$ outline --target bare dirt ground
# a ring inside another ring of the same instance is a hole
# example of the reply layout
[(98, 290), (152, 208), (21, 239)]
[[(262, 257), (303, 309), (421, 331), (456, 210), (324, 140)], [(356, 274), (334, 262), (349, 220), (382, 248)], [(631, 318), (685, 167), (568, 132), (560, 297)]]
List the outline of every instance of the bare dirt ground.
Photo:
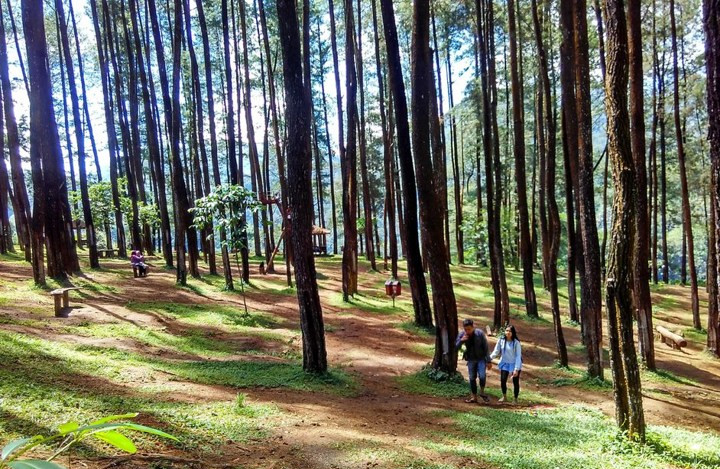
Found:
[[(411, 395), (402, 390), (395, 378), (415, 372), (430, 360), (415, 347), (420, 343), (431, 344), (432, 338), (418, 336), (393, 326), (409, 318), (339, 306), (340, 276), (339, 263), (322, 262), (319, 267), (329, 364), (351, 373), (359, 383), (360, 393), (351, 397), (277, 389), (245, 389), (248, 401), (274, 404), (295, 423), (273, 429), (268, 438), (240, 445), (230, 441), (217, 452), (221, 455), (196, 467), (222, 466), (256, 468), (361, 468), (378, 466), (373, 455), (382, 452), (395, 452), (434, 464), (479, 467), (477, 462), (438, 454), (414, 444), (432, 432), (447, 433), (458, 431), (449, 420), (437, 416), (437, 411), (468, 409), (463, 400)], [(30, 306), (36, 309), (48, 308), (43, 327), (0, 323), (0, 328), (50, 340), (136, 351), (148, 355), (169, 353), (165, 350), (140, 344), (131, 339), (82, 337), (59, 332), (58, 327), (82, 323), (128, 323), (179, 333), (189, 326), (213, 332), (213, 339), (229, 343), (238, 350), (280, 351), (284, 344), (225, 332), (212, 326), (190, 326), (157, 314), (127, 309), (127, 300), (222, 305), (242, 308), (241, 296), (177, 288), (174, 284), (174, 272), (155, 267), (147, 278), (134, 279), (131, 275), (87, 271), (85, 280), (102, 284), (105, 288), (81, 293), (82, 298), (71, 300), (73, 308), (68, 318), (55, 319), (48, 304)], [(656, 341), (658, 367), (697, 384), (686, 384), (656, 380), (644, 383), (646, 420), (652, 424), (669, 424), (719, 432), (720, 424), (720, 362), (709, 359), (698, 342), (690, 341), (686, 350), (676, 351)], [(612, 390), (543, 384), (555, 374), (552, 330), (549, 323), (527, 322), (520, 318), (513, 320), (523, 342), (524, 360), (523, 387), (555, 399), (558, 405), (581, 403), (613, 415)], [(164, 397), (188, 403), (234, 400), (238, 392), (235, 388), (194, 383), (160, 372), (150, 379), (165, 384)], [(297, 331), (299, 327), (296, 299), (293, 295), (272, 293), (253, 287), (247, 293), (248, 308), (282, 318), (280, 331)], [(683, 330), (690, 322), (688, 289), (669, 286), (662, 295), (678, 299), (674, 308), (657, 312), (656, 323)], [(460, 317), (471, 316), (483, 324), (491, 322), (491, 309), (462, 298), (458, 300)], [(28, 266), (0, 264), (0, 281), (25, 282), (32, 276)], [(584, 369), (578, 328), (565, 327), (573, 367)], [(361, 273), (359, 290), (367, 295), (380, 295), (379, 287), (387, 273)], [(39, 319), (20, 303), (3, 306), (0, 317)], [(137, 385), (149, 377), (138, 376), (138, 382), (123, 382), (121, 393), (138, 395)], [(491, 406), (509, 411), (533, 411), (534, 405), (504, 406), (493, 400)], [(109, 383), (88, 376), (86, 386), (101, 389)], [(261, 278), (255, 269), (253, 276), (282, 284), (284, 272)], [(499, 375), (494, 369), (488, 375), (488, 387), (499, 387)], [(115, 467), (150, 467), (146, 461), (118, 463)], [(86, 467), (110, 467), (106, 461), (85, 461)], [(347, 448), (351, 446), (359, 456), (348, 458)], [(198, 456), (177, 453), (176, 457), (191, 460)], [(543, 304), (540, 313), (549, 318), (549, 309)], [(115, 263), (112, 269), (123, 271), (124, 263)], [(657, 294), (654, 298), (656, 305), (665, 300)], [(178, 353), (177, 359), (193, 358)], [(462, 362), (458, 368), (466, 373)]]

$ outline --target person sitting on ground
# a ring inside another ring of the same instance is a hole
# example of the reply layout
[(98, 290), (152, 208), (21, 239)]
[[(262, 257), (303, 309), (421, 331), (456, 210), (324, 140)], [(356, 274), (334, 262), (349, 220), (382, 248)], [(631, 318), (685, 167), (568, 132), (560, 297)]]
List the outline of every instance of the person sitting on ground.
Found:
[(141, 251), (137, 251), (133, 250), (131, 254), (131, 264), (135, 270), (136, 268), (139, 276), (147, 276), (147, 272), (148, 268), (147, 264), (144, 263), (145, 259)]
[(467, 362), (471, 397), (464, 402), (471, 403), (477, 403), (478, 393), (476, 379), (479, 379), (480, 387), (480, 396), (486, 403), (490, 400), (484, 393), (486, 381), (486, 369), (491, 368), (491, 362), (488, 354), (489, 348), (486, 336), (479, 328), (475, 328), (472, 318), (463, 320), (463, 331), (460, 332), (456, 341), (456, 349), (459, 350), (465, 343), (465, 351), (462, 358)]
[(505, 335), (499, 339), (494, 350), (490, 356), (491, 359), (501, 357), (498, 367), (501, 373), (501, 389), (503, 396), (500, 400), (501, 403), (507, 401), (507, 381), (509, 376), (512, 375), (513, 386), (514, 404), (517, 404), (520, 387), (520, 377), (522, 366), (521, 345), (517, 337), (515, 326), (509, 325), (505, 327)]

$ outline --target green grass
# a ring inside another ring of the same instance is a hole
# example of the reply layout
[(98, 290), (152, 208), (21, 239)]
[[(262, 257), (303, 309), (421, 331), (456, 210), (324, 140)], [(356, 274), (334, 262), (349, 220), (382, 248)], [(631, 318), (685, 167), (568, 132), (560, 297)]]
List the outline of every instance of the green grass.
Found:
[(431, 359), (434, 355), (434, 348), (435, 350), (434, 344), (415, 343), (410, 346), (410, 350), (416, 353), (424, 356)]
[(399, 323), (395, 324), (395, 327), (402, 330), (421, 337), (435, 337), (435, 331), (434, 327), (428, 328), (423, 327), (416, 325), (414, 321), (406, 321)]
[(112, 323), (108, 324), (84, 323), (77, 326), (63, 328), (66, 332), (80, 336), (100, 338), (129, 338), (145, 346), (151, 346), (182, 353), (207, 358), (227, 356), (235, 352), (231, 344), (213, 339), (210, 335), (198, 330), (189, 330), (179, 334), (170, 334), (161, 329), (154, 329), (147, 327), (141, 328), (129, 323)]
[(0, 254), (0, 260), (4, 263), (12, 264), (21, 265), (25, 263), (24, 252), (20, 251), (18, 246), (15, 247), (16, 252), (11, 252), (4, 254)]
[[(36, 286), (32, 279), (19, 281), (0, 280), (0, 306), (11, 306), (18, 309), (29, 310), (45, 304), (52, 308), (52, 297), (48, 294), (51, 290), (60, 286), (60, 284), (52, 279), (48, 279), (46, 287)], [(72, 296), (76, 292), (71, 292)], [(52, 309), (48, 310), (52, 313)]]
[[(456, 398), (467, 397), (469, 394), (469, 386), (467, 381), (459, 374), (454, 377), (440, 381), (432, 379), (429, 374), (427, 369), (423, 369), (415, 373), (398, 377), (397, 382), (404, 391), (412, 394), (425, 395), (442, 398)], [(523, 384), (521, 380), (520, 404), (548, 404), (554, 401), (536, 392), (523, 390)], [(499, 377), (498, 373), (488, 373), (485, 392), (490, 396), (496, 398), (500, 398), (501, 396)], [(459, 363), (459, 367), (464, 366), (464, 363)], [(513, 384), (509, 383), (511, 388)]]
[(683, 332), (683, 336), (687, 339), (704, 345), (707, 343), (707, 332), (705, 329), (699, 330), (692, 328), (686, 328)]
[(641, 377), (643, 383), (647, 382), (667, 384), (682, 384), (692, 386), (697, 386), (698, 382), (691, 379), (679, 376), (667, 370), (658, 369), (654, 371), (644, 370), (643, 369)]
[(612, 381), (607, 379), (603, 381), (588, 376), (587, 372), (570, 367), (565, 368), (557, 366), (543, 368), (543, 370), (550, 370), (555, 376), (551, 378), (537, 378), (536, 382), (541, 385), (559, 387), (572, 386), (576, 386), (583, 389), (601, 391), (608, 391), (612, 390)]
[(331, 302), (332, 306), (338, 307), (344, 309), (355, 309), (371, 313), (382, 315), (396, 315), (406, 313), (412, 310), (412, 305), (410, 302), (396, 298), (394, 308), (391, 298), (383, 296), (374, 296), (361, 294), (357, 294), (347, 302), (343, 301), (342, 294), (339, 294), (332, 297)]
[(336, 370), (320, 375), (303, 372), (301, 362), (287, 362), (223, 361), (191, 361), (179, 363), (155, 363), (156, 369), (162, 370), (189, 381), (206, 384), (230, 386), (240, 388), (281, 388), (300, 391), (325, 392), (340, 395), (353, 395), (356, 389), (356, 385), (352, 378), (344, 372)]
[(467, 412), (442, 411), (439, 416), (452, 419), (455, 429), (453, 434), (436, 435), (423, 443), (430, 450), (454, 456), (487, 462), (500, 468), (525, 469), (578, 469), (639, 468), (648, 469), (674, 467), (688, 467), (700, 469), (716, 468), (720, 463), (720, 436), (661, 427), (649, 427), (649, 445), (642, 446), (626, 442), (624, 438), (618, 436), (614, 422), (598, 411), (576, 406), (565, 406), (560, 408), (549, 410), (511, 412), (504, 410), (480, 408)]
[[(194, 403), (177, 401), (172, 393), (146, 393), (138, 390), (136, 380), (154, 379), (155, 371), (148, 366), (142, 367), (139, 359), (130, 359), (131, 355), (107, 354), (100, 350), (75, 350), (69, 345), (28, 338), (18, 334), (0, 332), (0, 354), (7, 365), (0, 368), (0, 441), (40, 433), (48, 434), (62, 423), (71, 420), (86, 422), (106, 415), (130, 412), (141, 412), (141, 421), (150, 420), (152, 424), (179, 437), (182, 448), (212, 451), (228, 440), (239, 441), (262, 437), (270, 426), (268, 418), (279, 413), (273, 406), (247, 404), (253, 411), (252, 417), (234, 412), (232, 402), (212, 401)], [(154, 445), (152, 438), (140, 437), (148, 445)], [(124, 387), (125, 382), (132, 384), (132, 388)]]
[(155, 302), (130, 302), (126, 304), (126, 308), (140, 312), (155, 312), (164, 317), (174, 319), (184, 324), (204, 328), (215, 328), (220, 331), (231, 332), (240, 332), (267, 340), (283, 342), (287, 342), (299, 335), (296, 331), (279, 331), (280, 319), (267, 313), (257, 312), (249, 312), (246, 316), (241, 307), (234, 307), (216, 304), (199, 304), (167, 303), (159, 301)]
[(469, 395), (469, 388), (467, 383), (460, 375), (444, 381), (436, 381), (430, 378), (426, 370), (422, 370), (415, 373), (398, 377), (397, 381), (404, 391), (412, 394), (427, 395), (435, 397), (448, 398), (457, 398)]

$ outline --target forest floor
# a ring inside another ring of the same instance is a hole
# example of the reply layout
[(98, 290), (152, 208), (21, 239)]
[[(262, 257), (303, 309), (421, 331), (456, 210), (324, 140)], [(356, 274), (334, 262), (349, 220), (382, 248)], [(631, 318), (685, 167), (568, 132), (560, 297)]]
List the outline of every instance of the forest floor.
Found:
[[(317, 258), (319, 288), (323, 306), (330, 373), (322, 378), (303, 374), (296, 292), (284, 284), (285, 273), (262, 276), (256, 271), (260, 260), (254, 258), (251, 285), (246, 286), (248, 314), (244, 314), (242, 294), (223, 291), (223, 277), (205, 275), (182, 288), (175, 285), (174, 271), (163, 269), (161, 259), (152, 257), (149, 277), (134, 279), (127, 260), (102, 260), (102, 270), (87, 269), (69, 282), (82, 289), (71, 294), (71, 310), (67, 318), (54, 318), (50, 291), (33, 287), (30, 267), (15, 255), (0, 257), (0, 442), (37, 433), (49, 434), (66, 421), (86, 422), (111, 414), (139, 412), (138, 421), (177, 435), (178, 443), (137, 435), (139, 455), (126, 459), (99, 443), (90, 443), (58, 461), (72, 468), (352, 468), (458, 469), (463, 468), (608, 468), (720, 467), (720, 363), (704, 353), (705, 333), (692, 330), (689, 288), (675, 285), (653, 286), (654, 322), (686, 336), (688, 347), (678, 352), (656, 341), (658, 373), (643, 372), (643, 395), (650, 444), (642, 447), (626, 443), (616, 433), (611, 384), (586, 380), (578, 325), (563, 319), (571, 368), (557, 368), (548, 296), (536, 279), (541, 318), (531, 321), (524, 313), (521, 274), (509, 269), (512, 317), (523, 345), (524, 366), (519, 406), (499, 404), (499, 374), (494, 368), (488, 376), (489, 405), (466, 405), (467, 383), (431, 381), (421, 369), (432, 357), (434, 339), (430, 332), (414, 327), (406, 273), (401, 269), (404, 291), (394, 307), (383, 291), (388, 272), (370, 272), (368, 263), (361, 261), (360, 292), (349, 305), (342, 302), (340, 256)], [(454, 266), (452, 272), (460, 318), (473, 317), (480, 326), (491, 323), (493, 299), (487, 270), (471, 266)], [(560, 284), (562, 302), (567, 300), (565, 279)], [(467, 376), (463, 361), (458, 368)]]

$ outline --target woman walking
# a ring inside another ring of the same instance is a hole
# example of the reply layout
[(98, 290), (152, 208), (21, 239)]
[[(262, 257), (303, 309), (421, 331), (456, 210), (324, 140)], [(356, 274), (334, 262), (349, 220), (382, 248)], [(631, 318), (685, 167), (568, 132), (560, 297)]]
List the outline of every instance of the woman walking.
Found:
[(522, 367), (521, 346), (520, 342), (517, 337), (515, 326), (509, 325), (505, 327), (505, 336), (498, 341), (494, 350), (490, 356), (491, 360), (501, 356), (498, 366), (501, 373), (501, 388), (503, 396), (499, 402), (507, 402), (507, 381), (509, 376), (512, 376), (514, 398), (513, 403), (517, 403), (520, 387), (520, 376)]

